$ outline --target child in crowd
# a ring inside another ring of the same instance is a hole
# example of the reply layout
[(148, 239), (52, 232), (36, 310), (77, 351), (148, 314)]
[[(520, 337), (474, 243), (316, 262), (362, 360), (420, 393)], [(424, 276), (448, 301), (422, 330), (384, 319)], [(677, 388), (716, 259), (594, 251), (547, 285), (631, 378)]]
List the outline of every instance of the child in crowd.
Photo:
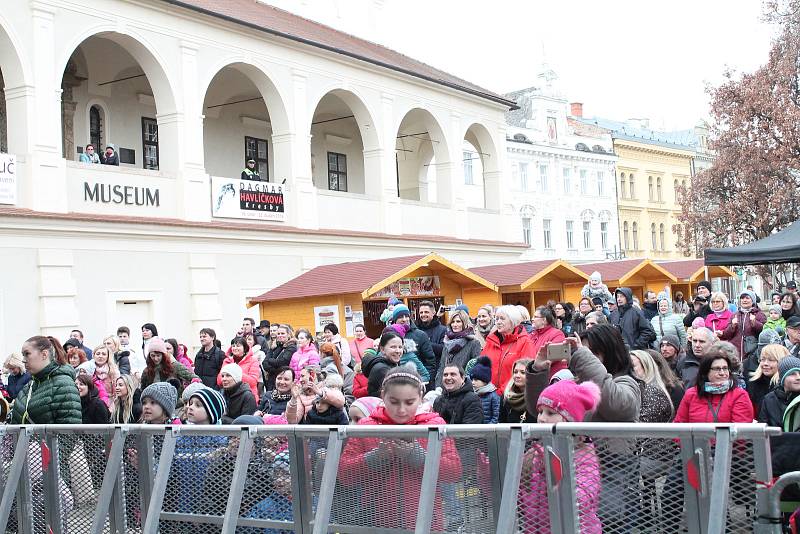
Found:
[(388, 301), (387, 306), (381, 314), (380, 321), (388, 326), (391, 322), (393, 311), (395, 306), (403, 303), (395, 297), (391, 297)]
[(784, 335), (786, 324), (786, 320), (782, 314), (782, 307), (778, 304), (773, 304), (769, 306), (768, 313), (768, 320), (764, 323), (763, 330), (771, 329), (777, 331), (782, 336)]
[[(368, 396), (368, 377), (363, 373), (362, 362), (358, 361), (355, 366), (354, 371), (353, 387), (352, 391), (353, 395), (356, 399)], [(375, 349), (371, 348), (364, 351), (362, 358), (368, 358), (366, 357), (374, 358), (377, 353)]]
[(418, 374), (426, 385), (430, 380), (430, 374), (419, 359), (416, 353), (417, 349), (416, 343), (411, 339), (404, 339), (410, 328), (409, 325), (396, 323), (389, 326), (383, 330), (384, 334), (388, 332), (396, 333), (403, 341), (403, 354), (400, 359), (399, 365), (404, 366)]
[[(320, 379), (320, 369), (316, 366), (308, 366), (300, 372), (300, 382), (292, 387), (292, 397), (287, 404), (286, 411), (286, 419), (291, 424), (300, 424), (306, 421), (307, 414), (320, 402), (324, 401), (323, 414), (330, 407), (343, 408), (345, 404), (344, 396), (341, 390), (334, 387), (328, 388)], [(316, 412), (320, 411), (319, 405)]]
[(174, 419), (173, 414), (176, 408), (177, 400), (177, 390), (173, 385), (166, 382), (155, 382), (144, 389), (141, 394), (142, 406), (142, 423), (147, 424), (180, 424), (180, 420)]
[(477, 358), (476, 363), (469, 372), (469, 377), (472, 382), (474, 391), (478, 394), (481, 399), (484, 416), (484, 423), (489, 424), (493, 424), (498, 423), (499, 419), (500, 403), (500, 396), (496, 394), (496, 388), (491, 381), (492, 366), (489, 358), (485, 356), (481, 356)]
[(583, 288), (581, 292), (581, 297), (586, 297), (591, 299), (600, 298), (603, 304), (603, 309), (608, 310), (608, 302), (612, 300), (613, 296), (606, 285), (602, 283), (602, 279), (601, 275), (598, 271), (594, 271), (591, 275), (587, 284)]
[[(597, 385), (589, 381), (578, 384), (570, 380), (561, 380), (543, 390), (537, 402), (537, 422), (541, 424), (551, 424), (565, 422), (583, 422), (586, 414), (594, 411), (600, 402), (600, 390)], [(523, 461), (523, 471), (520, 485), (519, 508), (524, 517), (522, 522), (524, 534), (542, 534), (550, 532), (547, 483), (546, 479), (544, 450), (539, 443), (535, 443), (526, 452)], [(574, 455), (576, 493), (581, 531), (585, 534), (602, 534), (602, 526), (597, 514), (601, 484), (599, 461), (593, 444), (577, 437)]]
[(330, 425), (347, 425), (349, 421), (344, 408), (344, 403), (339, 401), (344, 399), (342, 390), (343, 386), (343, 378), (337, 374), (328, 374), (324, 381), (324, 386), (321, 391), (317, 394), (311, 406), (302, 422), (306, 424)]
[(355, 400), (349, 408), (349, 414), (350, 424), (358, 424), (360, 420), (364, 419), (372, 415), (372, 414), (382, 402), (380, 398), (364, 396)]
[[(344, 502), (337, 513), (351, 516), (360, 524), (369, 524), (379, 529), (388, 528), (411, 529), (415, 528), (428, 440), (421, 438), (410, 439), (369, 437), (349, 437), (341, 456), (338, 477), (338, 482), (351, 493), (361, 493), (359, 502)], [(417, 409), (422, 402), (425, 386), (417, 374), (400, 367), (389, 370), (383, 380), (381, 386), (383, 405), (376, 408), (370, 417), (360, 420), (359, 425), (444, 425), (445, 421), (437, 413), (418, 413)], [(452, 439), (444, 439), (442, 445), (438, 487), (443, 483), (457, 483), (461, 477), (461, 461)], [(436, 494), (424, 498), (433, 500), (433, 530), (441, 531), (443, 526), (441, 493), (437, 488)]]

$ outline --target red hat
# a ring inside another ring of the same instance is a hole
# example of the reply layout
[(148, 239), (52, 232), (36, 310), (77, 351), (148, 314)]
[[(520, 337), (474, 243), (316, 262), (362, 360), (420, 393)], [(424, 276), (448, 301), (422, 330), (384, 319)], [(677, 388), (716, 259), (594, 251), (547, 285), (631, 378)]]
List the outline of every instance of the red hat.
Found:
[(578, 384), (570, 380), (561, 380), (549, 386), (541, 393), (537, 402), (537, 407), (546, 406), (558, 413), (568, 422), (582, 422), (587, 412), (592, 412), (597, 408), (601, 395), (599, 387), (594, 383), (589, 381)]

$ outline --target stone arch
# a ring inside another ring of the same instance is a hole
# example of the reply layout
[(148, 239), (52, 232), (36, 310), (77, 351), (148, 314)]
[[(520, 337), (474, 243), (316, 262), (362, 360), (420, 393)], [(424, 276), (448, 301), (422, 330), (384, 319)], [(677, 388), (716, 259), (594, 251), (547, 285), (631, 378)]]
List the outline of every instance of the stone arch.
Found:
[(238, 71), (248, 78), (257, 87), (263, 98), (270, 115), (274, 134), (285, 134), (293, 131), (292, 125), (284, 94), (274, 81), (275, 77), (263, 65), (240, 56), (233, 56), (220, 61), (213, 66), (201, 77), (199, 86), (202, 90), (199, 101), (200, 107), (199, 114), (203, 114), (205, 107), (205, 98), (215, 78), (226, 68), (231, 68)]
[[(90, 129), (90, 111), (92, 107), (97, 106), (102, 112), (103, 123), (104, 131), (103, 140), (106, 141), (110, 139), (113, 139), (112, 130), (110, 126), (111, 121), (110, 120), (111, 116), (109, 110), (108, 104), (103, 99), (97, 98), (91, 98), (87, 103), (85, 107), (85, 129), (88, 133)], [(102, 150), (102, 147), (94, 147), (98, 150)]]
[(23, 61), (22, 47), (18, 38), (5, 18), (0, 15), (0, 69), (3, 73), (4, 84), (6, 88), (16, 88), (32, 84), (32, 75), (29, 64)]
[(367, 100), (356, 89), (337, 83), (329, 85), (317, 93), (315, 97), (310, 98), (310, 102), (313, 102), (308, 127), (305, 131), (310, 131), (314, 120), (314, 115), (321, 102), (330, 95), (337, 97), (349, 107), (353, 114), (363, 141), (364, 150), (373, 150), (381, 148), (382, 144), (380, 137), (380, 133), (375, 121), (376, 114), (372, 112), (367, 104)]
[(23, 154), (28, 152), (30, 135), (29, 128), (27, 106), (28, 99), (24, 98), (26, 90), (32, 85), (32, 76), (28, 62), (23, 60), (23, 49), (18, 38), (5, 18), (0, 15), (0, 152), (8, 152), (16, 154)]
[(141, 35), (127, 28), (121, 30), (117, 25), (106, 23), (102, 23), (88, 28), (74, 37), (68, 44), (63, 47), (63, 53), (56, 61), (55, 79), (60, 81), (73, 54), (83, 43), (92, 38), (102, 38), (116, 43), (134, 58), (145, 74), (152, 89), (158, 113), (162, 115), (181, 111), (180, 101), (176, 98), (177, 92), (175, 85), (169, 74), (173, 69), (168, 68), (168, 63), (158, 51), (156, 47)]
[(453, 174), (461, 172), (461, 164), (453, 165), (453, 157), (449, 141), (440, 122), (430, 110), (417, 106), (413, 106), (400, 116), (401, 117), (394, 130), (396, 132), (395, 145), (398, 193), (401, 198), (412, 200), (431, 201), (434, 195), (437, 203), (451, 204), (453, 200), (453, 183), (458, 177)]

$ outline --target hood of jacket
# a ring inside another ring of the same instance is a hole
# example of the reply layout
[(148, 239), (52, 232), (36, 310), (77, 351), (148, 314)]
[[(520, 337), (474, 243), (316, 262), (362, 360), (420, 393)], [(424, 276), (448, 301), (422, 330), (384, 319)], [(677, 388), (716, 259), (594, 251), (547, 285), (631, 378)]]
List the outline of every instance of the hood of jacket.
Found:
[(368, 377), (371, 371), (374, 367), (379, 361), (385, 361), (385, 359), (381, 353), (377, 353), (365, 355), (362, 359), (362, 374)]
[[(417, 413), (412, 419), (405, 423), (407, 425), (445, 425), (446, 423), (439, 415), (438, 413), (433, 412)], [(364, 424), (370, 424), (370, 419), (372, 424), (378, 424), (397, 425), (398, 423), (391, 419), (384, 406), (379, 406), (370, 416), (369, 418), (363, 421), (368, 421)]]
[(614, 293), (615, 298), (617, 294), (620, 293), (625, 297), (627, 301), (625, 305), (621, 307), (619, 305), (618, 308), (629, 309), (633, 304), (633, 294), (631, 289), (626, 287), (622, 287), (617, 289)]

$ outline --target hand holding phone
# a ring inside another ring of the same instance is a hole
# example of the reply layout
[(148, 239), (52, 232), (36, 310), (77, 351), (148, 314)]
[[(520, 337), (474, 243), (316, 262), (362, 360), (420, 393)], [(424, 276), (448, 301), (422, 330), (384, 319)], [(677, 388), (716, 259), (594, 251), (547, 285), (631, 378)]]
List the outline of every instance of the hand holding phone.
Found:
[(566, 342), (561, 343), (551, 343), (547, 345), (546, 359), (550, 361), (554, 361), (569, 360), (571, 354), (570, 345)]

